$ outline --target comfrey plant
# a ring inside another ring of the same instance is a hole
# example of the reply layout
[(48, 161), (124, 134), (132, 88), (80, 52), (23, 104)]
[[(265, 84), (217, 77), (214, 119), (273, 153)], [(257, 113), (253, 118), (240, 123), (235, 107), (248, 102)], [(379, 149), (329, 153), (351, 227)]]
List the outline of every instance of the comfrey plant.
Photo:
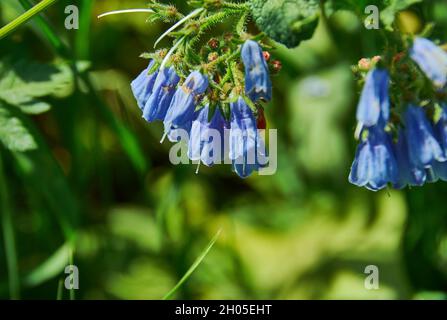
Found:
[[(143, 117), (147, 122), (162, 121), (164, 125), (164, 133), (161, 143), (167, 138), (172, 142), (184, 141), (188, 146), (188, 158), (208, 166), (220, 163), (229, 163), (240, 177), (247, 177), (267, 164), (267, 152), (261, 133), (257, 130), (266, 128), (262, 104), (272, 99), (272, 85), (270, 77), (270, 71), (278, 72), (281, 66), (280, 62), (271, 59), (270, 52), (263, 50), (262, 40), (266, 37), (261, 34), (255, 35), (247, 33), (245, 26), (250, 13), (248, 3), (236, 3), (224, 1), (206, 0), (202, 1), (188, 1), (191, 5), (199, 7), (186, 16), (179, 13), (175, 7), (152, 1), (147, 9), (140, 10), (150, 13), (150, 21), (161, 20), (176, 23), (155, 42), (155, 47), (166, 35), (174, 38), (172, 47), (143, 55), (149, 59), (149, 64), (131, 84), (132, 90)], [(207, 39), (206, 34), (211, 27), (224, 20), (233, 18), (237, 21), (235, 30), (219, 36), (214, 36)], [(125, 13), (139, 11), (138, 9), (113, 12), (108, 14)]]
[[(447, 150), (446, 146), (447, 120), (446, 88), (447, 80), (447, 52), (426, 38), (416, 37), (403, 44), (403, 50), (385, 58), (376, 57), (373, 61), (362, 59), (357, 70), (365, 81), (357, 111), (358, 126), (355, 135), (360, 141), (348, 180), (354, 184), (375, 191), (391, 186), (400, 189), (409, 186), (419, 186), (447, 178)], [(394, 96), (392, 92), (401, 92)]]
[[(171, 47), (142, 55), (149, 59), (149, 65), (132, 83), (132, 89), (143, 116), (149, 122), (158, 120), (164, 123), (163, 142), (166, 137), (173, 142), (186, 139), (189, 159), (210, 166), (224, 162), (232, 165), (233, 171), (244, 178), (266, 166), (269, 157), (262, 134), (258, 129), (266, 129), (263, 103), (272, 100), (272, 85), (270, 74), (281, 69), (281, 62), (271, 59), (269, 50), (274, 40), (288, 47), (296, 47), (303, 41), (312, 37), (321, 17), (326, 19), (339, 10), (349, 10), (356, 13), (365, 11), (360, 1), (314, 0), (253, 0), (234, 2), (222, 0), (192, 0), (186, 2), (197, 9), (184, 17), (175, 7), (151, 1), (148, 9), (129, 10), (149, 12), (149, 21), (161, 20), (174, 23), (155, 43), (155, 47), (166, 35), (174, 39)], [(401, 2), (398, 7), (393, 0), (380, 3), (381, 18), (385, 30), (381, 32), (388, 41), (383, 55), (361, 60), (354, 70), (363, 88), (356, 113), (357, 125), (355, 136), (359, 142), (349, 177), (350, 183), (376, 191), (390, 186), (399, 189), (447, 179), (447, 53), (437, 44), (421, 36), (400, 33), (394, 22), (396, 14), (419, 1)], [(234, 19), (235, 29), (218, 36), (206, 36), (207, 32), (216, 24), (227, 19)], [(257, 34), (248, 33), (245, 26), (250, 17), (261, 31)]]

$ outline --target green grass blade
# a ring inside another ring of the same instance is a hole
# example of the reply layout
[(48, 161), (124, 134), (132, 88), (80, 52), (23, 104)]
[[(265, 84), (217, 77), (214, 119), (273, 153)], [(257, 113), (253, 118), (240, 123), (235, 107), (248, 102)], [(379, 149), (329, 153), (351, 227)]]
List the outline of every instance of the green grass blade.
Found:
[(63, 299), (63, 295), (64, 283), (62, 279), (59, 279), (58, 283), (57, 292), (57, 300), (61, 300)]
[(0, 154), (0, 208), (1, 222), (4, 241), (6, 258), (7, 262), (8, 279), (10, 298), (13, 299), (20, 299), (20, 284), (16, 248), (12, 218), (12, 214), (9, 202), (8, 188), (4, 171), (1, 153)]
[[(131, 161), (135, 169), (140, 173), (145, 173), (149, 165), (149, 161), (144, 154), (139, 142), (133, 133), (132, 130), (116, 117), (103, 100), (97, 93), (95, 88), (89, 76), (85, 74), (79, 74), (75, 64), (73, 65), (75, 76), (81, 79), (86, 84), (89, 91), (89, 96), (96, 104), (101, 115), (106, 123), (117, 136), (124, 151)], [(59, 55), (67, 59), (72, 60), (72, 49), (66, 46), (59, 38), (52, 27), (45, 19), (41, 18), (38, 26)], [(81, 33), (77, 39), (77, 44), (82, 46), (75, 49), (80, 55), (88, 55), (89, 48), (81, 44), (83, 42), (88, 42), (88, 33)], [(88, 29), (89, 25), (88, 18), (91, 16), (92, 4), (86, 4), (86, 13), (82, 13), (81, 22), (83, 29)], [(25, 6), (29, 0), (21, 0)]]
[(219, 230), (202, 253), (201, 253), (188, 270), (185, 274), (174, 287), (174, 288), (169, 291), (163, 298), (163, 300), (167, 300), (171, 298), (178, 290), (182, 285), (192, 274), (201, 263), (208, 254), (214, 245), (218, 238), (221, 232), (221, 230)]
[(13, 32), (13, 31), (32, 18), (50, 6), (54, 4), (54, 3), (59, 0), (42, 0), (42, 1), (12, 21), (2, 28), (0, 30), (0, 39), (1, 39)]
[(46, 260), (35, 269), (28, 274), (23, 280), (23, 284), (28, 287), (34, 287), (39, 285), (59, 275), (65, 268), (69, 263), (70, 259), (70, 255), (72, 251), (72, 246), (70, 243), (66, 243), (61, 247)]
[(90, 35), (92, 19), (92, 14), (94, 5), (94, 1), (88, 0), (80, 0), (80, 18), (79, 29), (76, 33), (75, 47), (76, 57), (77, 59), (88, 60), (90, 59)]
[[(73, 247), (70, 248), (69, 259), (69, 263), (70, 265), (74, 265), (74, 252)], [(77, 289), (71, 288), (69, 293), (70, 299), (71, 300), (75, 300), (75, 290)]]

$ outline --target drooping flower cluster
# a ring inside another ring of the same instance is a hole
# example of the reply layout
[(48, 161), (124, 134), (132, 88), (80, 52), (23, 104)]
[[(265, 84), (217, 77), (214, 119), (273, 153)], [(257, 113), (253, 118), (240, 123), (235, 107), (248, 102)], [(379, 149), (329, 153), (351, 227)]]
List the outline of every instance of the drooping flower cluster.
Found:
[(149, 122), (158, 120), (163, 121), (165, 134), (171, 142), (177, 142), (186, 138), (188, 146), (188, 158), (193, 161), (199, 161), (207, 166), (225, 162), (231, 163), (235, 172), (241, 177), (247, 177), (267, 163), (264, 143), (258, 131), (258, 121), (264, 121), (262, 107), (258, 105), (260, 101), (269, 101), (272, 96), (272, 87), (267, 63), (263, 51), (258, 43), (248, 39), (240, 48), (242, 61), (245, 68), (244, 89), (235, 88), (231, 91), (228, 115), (223, 107), (223, 102), (212, 103), (210, 83), (215, 81), (214, 75), (194, 70), (183, 80), (174, 66), (166, 67), (162, 64), (157, 70), (155, 61), (151, 60), (148, 67), (132, 82), (131, 88), (145, 119)]
[[(397, 105), (396, 101), (391, 101), (389, 92), (392, 81), (388, 70), (382, 67), (375, 66), (366, 74), (365, 83), (357, 110), (358, 134), (360, 140), (348, 180), (354, 184), (375, 191), (382, 189), (388, 185), (400, 189), (409, 186), (421, 186), (426, 183), (441, 180), (447, 181), (447, 105), (444, 94), (447, 81), (447, 53), (428, 39), (416, 38), (409, 53), (410, 63), (415, 63), (415, 69), (431, 83), (432, 98), (427, 100), (415, 95)], [(392, 118), (390, 110), (394, 113)]]

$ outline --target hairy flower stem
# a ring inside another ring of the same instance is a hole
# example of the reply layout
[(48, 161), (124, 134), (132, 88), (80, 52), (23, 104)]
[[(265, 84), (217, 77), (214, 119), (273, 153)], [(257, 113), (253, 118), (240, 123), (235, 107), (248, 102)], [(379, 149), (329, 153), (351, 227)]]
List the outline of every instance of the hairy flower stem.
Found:
[(239, 10), (243, 10), (247, 11), (250, 10), (250, 7), (248, 2), (242, 3), (236, 3), (228, 2), (224, 2), (222, 5), (223, 8), (234, 9)]
[(42, 0), (42, 1), (12, 21), (2, 28), (0, 30), (0, 39), (1, 39), (5, 37), (11, 33), (23, 24), (50, 6), (54, 4), (54, 3), (59, 0)]

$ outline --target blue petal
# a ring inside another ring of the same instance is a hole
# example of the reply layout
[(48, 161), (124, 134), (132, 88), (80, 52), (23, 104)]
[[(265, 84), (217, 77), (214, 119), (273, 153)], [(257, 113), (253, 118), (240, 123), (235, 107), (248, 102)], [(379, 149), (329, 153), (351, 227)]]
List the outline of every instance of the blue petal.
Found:
[(239, 177), (244, 178), (244, 179), (248, 177), (254, 172), (258, 171), (260, 166), (255, 163), (256, 164), (250, 164), (248, 163), (246, 158), (239, 158), (235, 160), (233, 160), (233, 169)]
[(157, 120), (164, 120), (168, 109), (173, 97), (175, 89), (180, 79), (172, 67), (161, 70), (156, 78), (152, 94), (144, 107), (143, 116), (147, 121), (151, 122)]
[(360, 187), (364, 187), (368, 182), (371, 175), (370, 173), (372, 158), (372, 154), (371, 149), (369, 143), (365, 142), (361, 142), (357, 148), (356, 153), (351, 169), (349, 177), (349, 182)]
[(188, 152), (189, 158), (194, 161), (201, 160), (205, 165), (210, 166), (214, 165), (217, 161), (221, 163), (224, 158), (224, 150), (225, 128), (228, 127), (219, 109), (216, 109), (210, 122), (208, 121), (209, 109), (208, 105), (201, 110), (200, 110), (196, 120), (193, 121), (191, 131)]
[(399, 175), (397, 181), (393, 186), (397, 189), (404, 189), (407, 185), (412, 186), (421, 186), (425, 183), (427, 175), (424, 168), (419, 168), (414, 166), (410, 163), (408, 151), (408, 146), (405, 133), (401, 130), (399, 134), (397, 143), (394, 145), (394, 149), (398, 166)]
[(195, 109), (200, 95), (204, 93), (208, 87), (208, 78), (200, 73), (201, 72), (194, 71), (187, 78), (182, 86), (177, 89), (172, 100), (164, 120), (165, 132), (168, 136), (169, 140), (173, 142), (177, 141), (172, 132), (172, 130), (179, 129), (190, 130), (195, 116)]
[(396, 183), (398, 179), (398, 169), (396, 159), (392, 149), (390, 136), (379, 127), (373, 127), (368, 130), (368, 136), (365, 141), (360, 143), (351, 170), (349, 181), (358, 186), (363, 186), (371, 190), (376, 191), (382, 189), (387, 186), (388, 183)]
[(253, 155), (256, 149), (257, 141), (258, 137), (257, 132), (256, 120), (251, 109), (246, 103), (242, 97), (239, 97), (237, 101), (231, 104), (231, 115), (230, 144), (230, 159), (234, 160), (243, 157), (249, 153)]
[(131, 86), (132, 91), (140, 109), (143, 110), (144, 107), (149, 98), (152, 93), (154, 84), (158, 73), (157, 71), (151, 74), (148, 74), (154, 65), (154, 60), (151, 60), (147, 68), (143, 70), (140, 74), (136, 79), (132, 81)]
[(416, 62), (429, 79), (431, 79), (436, 86), (440, 87), (444, 87), (447, 82), (447, 53), (438, 46), (431, 41), (427, 39), (417, 37), (414, 41), (413, 46), (410, 51), (410, 55), (412, 59)]
[(388, 92), (389, 88), (389, 75), (387, 71), (383, 69), (373, 69), (367, 74), (365, 83), (357, 110), (357, 120), (364, 125), (368, 127), (376, 125), (380, 122), (383, 127), (385, 126), (389, 119), (390, 111), (390, 101)]
[(446, 161), (441, 147), (435, 137), (433, 129), (425, 115), (424, 110), (420, 107), (410, 105), (407, 109), (405, 115), (406, 135), (406, 139), (408, 143), (408, 152), (411, 165), (418, 168), (429, 167), (433, 161)]
[(270, 78), (268, 66), (265, 60), (262, 49), (256, 41), (249, 40), (244, 43), (241, 52), (242, 59), (245, 66), (245, 88), (246, 94), (250, 97), (252, 101), (257, 101), (261, 99), (268, 101), (272, 99), (272, 86)]
[(435, 124), (434, 129), (436, 136), (437, 139), (443, 150), (445, 155), (447, 156), (447, 105), (442, 105), (442, 109), (441, 116), (438, 122)]

